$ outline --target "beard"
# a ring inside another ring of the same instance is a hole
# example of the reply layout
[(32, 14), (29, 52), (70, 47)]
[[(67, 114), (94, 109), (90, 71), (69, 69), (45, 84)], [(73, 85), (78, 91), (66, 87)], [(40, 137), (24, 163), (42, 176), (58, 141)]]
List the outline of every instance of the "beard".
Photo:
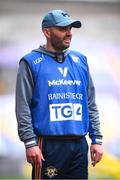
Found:
[(63, 38), (61, 38), (52, 33), (51, 36), (51, 44), (53, 48), (57, 51), (61, 52), (65, 50), (70, 47), (70, 44), (72, 37), (71, 35), (67, 36), (66, 36)]

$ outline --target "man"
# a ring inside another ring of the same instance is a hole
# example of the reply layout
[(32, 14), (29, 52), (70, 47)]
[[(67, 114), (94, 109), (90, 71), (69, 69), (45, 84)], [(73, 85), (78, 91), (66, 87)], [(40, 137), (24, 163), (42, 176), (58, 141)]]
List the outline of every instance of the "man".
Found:
[(46, 38), (46, 44), (34, 50), (22, 58), (19, 65), (16, 88), (16, 114), (18, 125), (19, 138), (25, 143), (27, 161), (32, 164), (32, 179), (88, 179), (88, 145), (85, 137), (88, 132), (92, 141), (90, 149), (92, 163), (94, 167), (101, 159), (103, 154), (102, 147), (102, 135), (100, 131), (100, 125), (98, 112), (96, 103), (95, 102), (95, 91), (92, 80), (90, 75), (86, 57), (80, 53), (76, 51), (69, 50), (72, 36), (71, 28), (81, 28), (81, 22), (71, 19), (68, 13), (61, 10), (52, 10), (45, 15), (42, 22), (42, 30)]

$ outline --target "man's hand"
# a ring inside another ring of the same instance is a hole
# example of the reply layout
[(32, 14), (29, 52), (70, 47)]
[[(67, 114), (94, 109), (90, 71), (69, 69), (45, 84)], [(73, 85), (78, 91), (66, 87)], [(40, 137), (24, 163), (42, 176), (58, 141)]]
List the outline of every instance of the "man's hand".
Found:
[(90, 150), (92, 165), (95, 166), (97, 162), (98, 163), (102, 158), (103, 152), (102, 145), (96, 144), (91, 144)]
[(32, 164), (37, 164), (41, 166), (42, 162), (42, 159), (44, 162), (44, 158), (40, 149), (39, 146), (36, 146), (28, 148), (26, 150), (26, 157), (28, 162)]

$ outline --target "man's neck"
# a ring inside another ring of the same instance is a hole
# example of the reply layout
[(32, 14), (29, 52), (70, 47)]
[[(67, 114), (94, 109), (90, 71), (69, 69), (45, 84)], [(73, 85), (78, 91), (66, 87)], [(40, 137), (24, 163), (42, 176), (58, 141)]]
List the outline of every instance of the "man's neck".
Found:
[(70, 51), (66, 50), (63, 52), (53, 52), (45, 48), (45, 45), (40, 45), (40, 47), (39, 48), (34, 50), (35, 51), (41, 52), (54, 58), (57, 62), (62, 63), (64, 62), (65, 58), (69, 52)]
[(59, 53), (57, 54), (61, 53), (61, 54), (65, 52), (67, 50), (60, 51), (62, 50), (56, 50), (52, 47), (46, 44), (46, 45), (43, 46), (46, 51), (48, 51), (52, 53)]

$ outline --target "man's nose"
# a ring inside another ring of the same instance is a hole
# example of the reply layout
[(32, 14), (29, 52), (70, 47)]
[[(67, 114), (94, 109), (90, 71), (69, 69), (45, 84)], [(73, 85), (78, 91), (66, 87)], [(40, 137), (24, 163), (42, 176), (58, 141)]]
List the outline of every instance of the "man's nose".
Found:
[(71, 35), (71, 28), (68, 28), (66, 32), (68, 34), (66, 35)]

